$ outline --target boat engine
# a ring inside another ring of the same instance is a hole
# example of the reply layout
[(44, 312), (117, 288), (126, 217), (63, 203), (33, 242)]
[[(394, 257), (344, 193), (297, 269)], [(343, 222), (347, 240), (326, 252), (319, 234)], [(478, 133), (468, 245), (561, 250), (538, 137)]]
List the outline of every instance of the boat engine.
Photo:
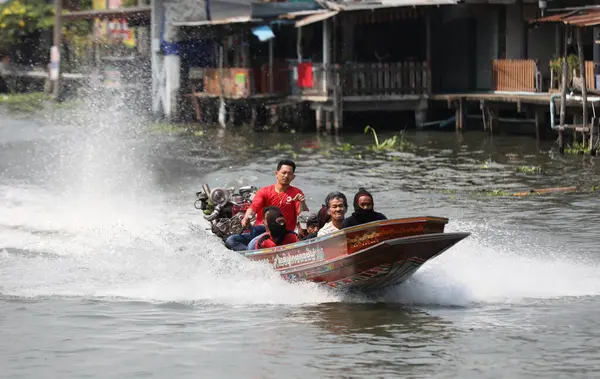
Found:
[(194, 204), (195, 208), (203, 211), (205, 219), (210, 222), (212, 232), (221, 238), (224, 239), (233, 234), (240, 234), (243, 230), (241, 222), (255, 195), (258, 190), (256, 186), (249, 186), (239, 187), (237, 194), (234, 188), (225, 189), (217, 187), (211, 190), (207, 184), (204, 184), (201, 191), (196, 193), (197, 199)]

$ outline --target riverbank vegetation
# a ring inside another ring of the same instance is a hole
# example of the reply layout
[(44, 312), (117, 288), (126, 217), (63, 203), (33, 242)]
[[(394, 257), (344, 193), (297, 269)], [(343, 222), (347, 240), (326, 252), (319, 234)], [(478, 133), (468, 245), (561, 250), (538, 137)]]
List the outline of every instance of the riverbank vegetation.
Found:
[(48, 94), (41, 92), (34, 92), (32, 93), (6, 94), (0, 94), (0, 109), (4, 109), (11, 113), (14, 116), (46, 116), (57, 111), (74, 108), (79, 103), (76, 99), (60, 102), (53, 101), (52, 97)]

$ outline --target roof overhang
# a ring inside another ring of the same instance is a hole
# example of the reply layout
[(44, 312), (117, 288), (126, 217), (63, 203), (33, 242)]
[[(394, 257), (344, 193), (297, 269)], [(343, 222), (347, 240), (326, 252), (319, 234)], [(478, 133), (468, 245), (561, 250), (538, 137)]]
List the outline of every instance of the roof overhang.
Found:
[(333, 10), (344, 11), (365, 10), (369, 10), (387, 8), (409, 7), (432, 6), (455, 5), (463, 1), (461, 0), (371, 0), (355, 2), (353, 1), (338, 2), (326, 0), (322, 0), (322, 4), (329, 9)]
[(62, 14), (62, 19), (66, 21), (71, 21), (99, 19), (110, 19), (121, 18), (138, 22), (145, 21), (150, 21), (152, 7), (132, 7), (130, 8), (123, 8), (99, 10), (91, 10), (67, 12)]
[(263, 21), (262, 19), (258, 19), (249, 17), (238, 17), (234, 18), (217, 20), (190, 21), (178, 22), (171, 22), (171, 25), (175, 26), (188, 27), (216, 26), (221, 25), (225, 25), (247, 23), (258, 23)]
[(297, 28), (312, 24), (318, 22), (326, 20), (332, 17), (333, 17), (339, 13), (339, 11), (322, 11), (324, 12), (319, 12), (309, 16), (305, 17), (298, 21), (296, 21), (295, 26)]
[(540, 23), (564, 23), (562, 24), (583, 27), (600, 25), (600, 8), (596, 9), (578, 10), (561, 13), (531, 20), (528, 22), (537, 24)]

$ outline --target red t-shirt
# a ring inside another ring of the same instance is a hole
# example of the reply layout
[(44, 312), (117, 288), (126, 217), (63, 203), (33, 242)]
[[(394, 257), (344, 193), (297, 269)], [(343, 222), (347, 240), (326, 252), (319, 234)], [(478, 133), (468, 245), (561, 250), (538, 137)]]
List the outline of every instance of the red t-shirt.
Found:
[(291, 231), (295, 230), (297, 222), (297, 218), (300, 213), (300, 202), (291, 200), (298, 194), (304, 195), (302, 191), (296, 187), (290, 186), (288, 188), (285, 192), (279, 193), (275, 192), (275, 185), (271, 185), (259, 189), (255, 195), (252, 202), (251, 207), (256, 214), (256, 220), (255, 225), (263, 225), (262, 214), (263, 208), (267, 206), (278, 206), (286, 220), (286, 228)]
[[(283, 241), (280, 246), (298, 242), (299, 240), (298, 236), (294, 233), (287, 233)], [(270, 236), (269, 238), (266, 239), (259, 243), (260, 244), (259, 249), (271, 248), (277, 246)]]

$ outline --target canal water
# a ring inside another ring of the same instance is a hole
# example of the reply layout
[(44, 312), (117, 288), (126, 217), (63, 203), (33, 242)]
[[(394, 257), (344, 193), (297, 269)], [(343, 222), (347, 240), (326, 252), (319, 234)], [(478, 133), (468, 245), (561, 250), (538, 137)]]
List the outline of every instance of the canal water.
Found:
[[(591, 377), (600, 373), (599, 339), (600, 278), (598, 193), (592, 190), (600, 183), (598, 160), (586, 156), (560, 157), (551, 141), (538, 143), (530, 137), (487, 136), (481, 133), (426, 132), (406, 131), (398, 151), (375, 151), (372, 135), (318, 136), (311, 134), (255, 134), (233, 129), (184, 135), (153, 130), (150, 124), (130, 115), (80, 109), (71, 117), (50, 121), (37, 117), (17, 117), (3, 112), (0, 121), (0, 378), (170, 378), (396, 378), (526, 378)], [(390, 218), (425, 215), (449, 217), (448, 231), (471, 231), (471, 236), (425, 265), (410, 281), (388, 290), (377, 299), (343, 296), (311, 284), (288, 284), (264, 264), (250, 262), (225, 249), (220, 241), (206, 232), (207, 224), (193, 205), (195, 192), (206, 182), (212, 187), (272, 184), (277, 160), (291, 157), (298, 163), (295, 185), (305, 190), (310, 208), (318, 208), (329, 190), (342, 190), (350, 199), (359, 186), (367, 187), (375, 196), (375, 208)], [(577, 186), (579, 193), (518, 197), (509, 195), (535, 188)], [(378, 135), (380, 143), (392, 134)]]

